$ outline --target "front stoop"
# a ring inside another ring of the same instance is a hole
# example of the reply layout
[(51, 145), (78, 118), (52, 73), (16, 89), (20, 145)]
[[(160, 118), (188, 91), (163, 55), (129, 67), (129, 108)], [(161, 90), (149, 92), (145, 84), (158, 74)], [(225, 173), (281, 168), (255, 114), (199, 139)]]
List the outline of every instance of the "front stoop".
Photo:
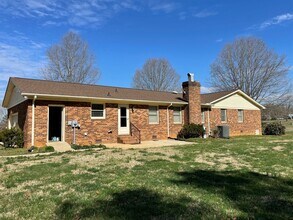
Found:
[(60, 152), (72, 151), (72, 149), (70, 145), (71, 144), (69, 144), (66, 142), (50, 142), (45, 145), (54, 147), (55, 151)]
[(124, 135), (122, 136), (118, 136), (117, 141), (118, 143), (127, 144), (139, 144), (139, 140), (135, 137), (130, 135)]

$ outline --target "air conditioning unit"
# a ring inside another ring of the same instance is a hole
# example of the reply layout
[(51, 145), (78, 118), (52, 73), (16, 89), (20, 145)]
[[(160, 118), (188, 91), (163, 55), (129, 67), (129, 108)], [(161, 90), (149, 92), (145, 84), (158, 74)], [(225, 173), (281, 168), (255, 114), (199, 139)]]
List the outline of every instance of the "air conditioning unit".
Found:
[(221, 125), (223, 126), (218, 126), (219, 136), (221, 138), (229, 138), (229, 126)]

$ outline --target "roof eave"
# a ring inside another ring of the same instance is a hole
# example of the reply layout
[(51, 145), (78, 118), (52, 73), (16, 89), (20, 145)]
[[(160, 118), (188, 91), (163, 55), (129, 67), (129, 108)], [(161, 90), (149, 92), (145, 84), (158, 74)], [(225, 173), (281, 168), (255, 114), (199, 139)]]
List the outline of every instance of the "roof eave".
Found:
[(5, 92), (5, 93), (2, 103), (2, 107), (7, 108), (9, 104), (9, 99), (13, 90), (13, 88), (15, 85), (13, 84), (11, 79), (13, 78), (10, 77), (8, 82), (7, 85)]
[(43, 99), (49, 98), (50, 99), (54, 98), (65, 99), (71, 99), (79, 101), (85, 100), (90, 102), (91, 101), (95, 100), (96, 101), (107, 101), (105, 100), (122, 102), (141, 103), (145, 103), (170, 104), (182, 105), (186, 105), (189, 103), (187, 102), (166, 101), (162, 101), (144, 100), (128, 99), (124, 99), (104, 97), (96, 97), (80, 96), (60, 95), (45, 94), (31, 93), (21, 93), (22, 96), (26, 96), (29, 98), (36, 96), (37, 96), (39, 100), (40, 98)]

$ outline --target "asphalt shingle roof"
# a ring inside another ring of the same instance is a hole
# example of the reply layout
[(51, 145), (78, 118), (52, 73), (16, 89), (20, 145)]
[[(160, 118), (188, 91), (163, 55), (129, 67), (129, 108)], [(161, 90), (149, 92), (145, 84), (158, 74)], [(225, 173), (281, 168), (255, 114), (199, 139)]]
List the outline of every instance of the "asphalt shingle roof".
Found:
[[(184, 104), (188, 103), (182, 99), (182, 93), (175, 94), (171, 92), (167, 92), (146, 90), (139, 89), (125, 88), (110, 86), (93, 85), (87, 84), (75, 83), (63, 82), (44, 80), (23, 78), (11, 77), (10, 79), (13, 84), (19, 89), (21, 93), (29, 94), (58, 95), (80, 97), (102, 98), (117, 99), (137, 100), (150, 101), (175, 102)], [(234, 91), (225, 91), (221, 92), (217, 92), (213, 93), (201, 94), (201, 103), (209, 103), (233, 92)]]

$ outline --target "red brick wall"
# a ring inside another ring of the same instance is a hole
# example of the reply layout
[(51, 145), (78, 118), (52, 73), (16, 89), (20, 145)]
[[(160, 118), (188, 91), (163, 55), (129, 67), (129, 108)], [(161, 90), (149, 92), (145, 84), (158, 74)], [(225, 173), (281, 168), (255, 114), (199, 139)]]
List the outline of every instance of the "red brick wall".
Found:
[[(149, 106), (147, 105), (130, 105), (130, 121), (137, 127), (141, 130), (142, 140), (152, 140), (154, 135), (155, 136), (159, 139), (167, 139), (168, 137), (167, 124), (167, 106), (159, 106), (159, 124), (149, 124)], [(174, 124), (173, 119), (173, 109), (169, 107), (169, 119), (170, 137), (175, 138), (182, 127), (182, 124)], [(184, 114), (184, 110), (182, 110), (182, 120), (183, 122)]]
[[(259, 130), (259, 134), (261, 134), (262, 130), (261, 129), (261, 111), (259, 110), (244, 110), (244, 121), (242, 122), (238, 122), (238, 109), (227, 109), (227, 123), (221, 122), (221, 109), (217, 109), (213, 108), (210, 112), (210, 127), (212, 132), (218, 125), (228, 125), (230, 129), (230, 136), (250, 135), (254, 135), (256, 134), (256, 130)], [(205, 121), (204, 126), (205, 124), (206, 129), (208, 129), (208, 113), (209, 112), (205, 111)]]
[[(106, 119), (91, 119), (91, 103), (83, 102), (67, 102), (49, 101), (35, 100), (35, 146), (43, 146), (47, 143), (48, 133), (48, 105), (63, 105), (65, 108), (65, 141), (69, 143), (73, 143), (73, 131), (71, 127), (67, 125), (67, 121), (77, 120), (80, 125), (80, 129), (76, 129), (76, 144), (94, 144), (100, 141), (104, 143), (111, 142), (117, 142), (118, 132), (118, 104), (105, 103), (105, 109)], [(142, 140), (152, 140), (154, 135), (159, 139), (167, 139), (167, 106), (159, 106), (159, 124), (149, 124), (149, 118), (148, 114), (149, 110), (149, 105), (129, 105), (129, 111), (130, 121), (141, 130)], [(18, 112), (19, 116), (19, 123), (25, 134), (25, 147), (31, 147), (31, 122), (32, 118), (31, 107), (31, 101), (27, 101), (9, 110), (12, 113)], [(173, 109), (169, 108), (169, 117), (170, 137), (176, 137), (183, 124), (173, 124)], [(184, 110), (182, 110), (182, 117), (184, 117)]]
[(27, 148), (28, 147), (31, 145), (31, 119), (32, 121), (31, 114), (31, 100), (27, 100), (13, 107), (8, 110), (8, 118), (11, 114), (18, 113), (18, 124), (21, 130), (22, 129), (24, 132), (24, 144)]

